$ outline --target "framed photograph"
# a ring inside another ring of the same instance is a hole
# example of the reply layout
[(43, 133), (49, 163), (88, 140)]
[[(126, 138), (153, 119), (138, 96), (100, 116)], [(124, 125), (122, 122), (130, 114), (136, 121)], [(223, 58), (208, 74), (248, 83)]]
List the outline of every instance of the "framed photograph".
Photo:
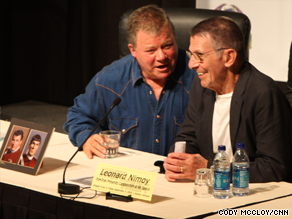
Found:
[(52, 127), (22, 120), (13, 118), (9, 127), (2, 146), (0, 152), (0, 167), (33, 175), (37, 174), (42, 165), (45, 152), (52, 134), (54, 130), (54, 127)]

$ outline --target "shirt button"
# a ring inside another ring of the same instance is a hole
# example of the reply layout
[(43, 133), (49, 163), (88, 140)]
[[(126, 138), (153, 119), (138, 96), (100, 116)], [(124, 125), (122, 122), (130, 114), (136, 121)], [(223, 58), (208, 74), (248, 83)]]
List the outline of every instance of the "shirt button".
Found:
[(160, 117), (160, 115), (157, 115), (158, 120)]
[(122, 129), (122, 133), (125, 133), (125, 129)]
[(152, 91), (149, 91), (149, 94), (152, 94)]
[(156, 139), (156, 143), (159, 143), (159, 139)]
[(165, 91), (161, 92), (164, 94), (167, 92)]

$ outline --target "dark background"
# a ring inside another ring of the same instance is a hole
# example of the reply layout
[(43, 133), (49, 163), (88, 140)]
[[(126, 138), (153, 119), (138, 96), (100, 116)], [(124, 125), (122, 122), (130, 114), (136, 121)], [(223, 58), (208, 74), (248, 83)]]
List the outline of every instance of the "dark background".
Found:
[(155, 4), (161, 7), (196, 7), (196, 0), (88, 0), (5, 0), (0, 3), (1, 18), (0, 23), (0, 70), (1, 74), (0, 85), (0, 106), (30, 100), (39, 101), (66, 106), (72, 106), (74, 97), (84, 92), (85, 87), (96, 72), (100, 71), (104, 66), (119, 58), (118, 43), (118, 26), (121, 15), (128, 10), (137, 8), (149, 4)]

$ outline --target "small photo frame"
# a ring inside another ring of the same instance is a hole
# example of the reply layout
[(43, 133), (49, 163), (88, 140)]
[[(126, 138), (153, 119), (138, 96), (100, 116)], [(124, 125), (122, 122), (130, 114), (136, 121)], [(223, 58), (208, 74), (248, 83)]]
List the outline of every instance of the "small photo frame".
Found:
[(52, 134), (55, 128), (48, 126), (13, 118), (9, 127), (0, 151), (0, 167), (8, 169), (33, 175), (36, 175), (42, 165), (45, 152)]

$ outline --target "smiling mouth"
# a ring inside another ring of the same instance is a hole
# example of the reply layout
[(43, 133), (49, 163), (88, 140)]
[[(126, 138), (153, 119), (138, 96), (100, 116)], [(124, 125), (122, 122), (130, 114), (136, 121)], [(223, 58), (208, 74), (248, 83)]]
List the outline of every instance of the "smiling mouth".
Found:
[(201, 72), (196, 74), (198, 74), (198, 76), (200, 76), (204, 74), (206, 74)]
[(157, 66), (157, 68), (161, 69), (166, 68), (169, 66), (167, 65), (160, 65), (162, 66)]

